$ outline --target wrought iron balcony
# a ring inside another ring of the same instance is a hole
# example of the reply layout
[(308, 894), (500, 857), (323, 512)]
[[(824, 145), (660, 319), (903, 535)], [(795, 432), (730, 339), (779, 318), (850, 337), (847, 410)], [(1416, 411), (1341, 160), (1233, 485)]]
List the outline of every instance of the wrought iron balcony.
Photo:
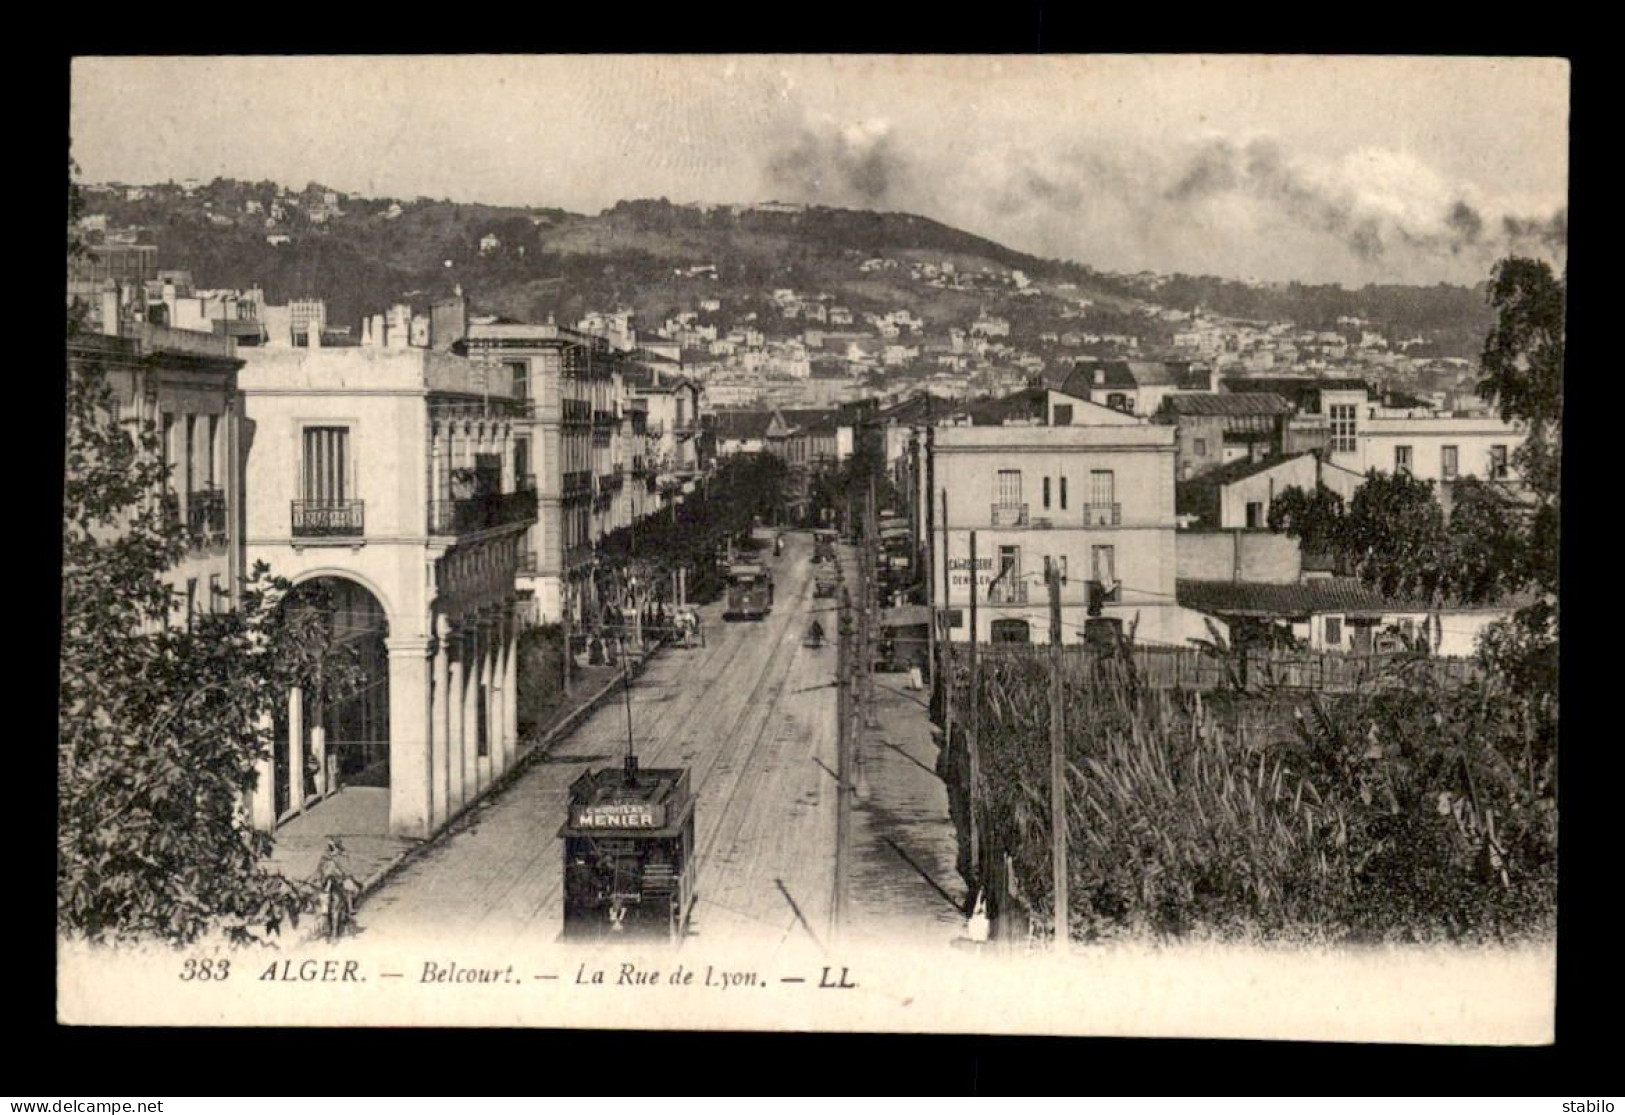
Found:
[(204, 545), (216, 545), (224, 542), (227, 529), (227, 510), (224, 490), (211, 488), (190, 493), (188, 499), (188, 525), (193, 538)]
[(1117, 503), (1091, 503), (1083, 506), (1084, 520), (1085, 526), (1119, 526), (1121, 519), (1121, 505)]
[(590, 470), (578, 470), (569, 472), (563, 473), (562, 496), (566, 499), (578, 499), (590, 495), (593, 489), (593, 477)]
[(537, 499), (535, 491), (517, 491), (505, 493), (496, 493), (457, 500), (432, 501), (429, 505), (428, 532), (432, 535), (458, 535), (477, 532), (515, 523), (534, 521), (537, 515)]
[(1028, 504), (1006, 504), (994, 503), (991, 510), (991, 522), (994, 527), (1025, 527), (1028, 523)]
[(1097, 580), (1089, 580), (1087, 584), (1089, 603), (1094, 604), (1120, 603), (1122, 598), (1121, 584), (1116, 582), (1108, 592), (1104, 584)]
[(1014, 574), (1007, 574), (1004, 579), (991, 587), (988, 594), (988, 602), (995, 604), (1024, 604), (1028, 602), (1028, 582), (1014, 578)]
[(297, 537), (358, 537), (364, 534), (364, 500), (317, 500), (313, 501), (292, 501), (292, 536)]

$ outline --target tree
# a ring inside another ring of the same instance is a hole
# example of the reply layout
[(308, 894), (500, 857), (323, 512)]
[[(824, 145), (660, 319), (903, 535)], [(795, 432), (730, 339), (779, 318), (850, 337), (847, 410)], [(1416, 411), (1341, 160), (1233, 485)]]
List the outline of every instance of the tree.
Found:
[(1342, 497), (1322, 483), (1317, 483), (1315, 490), (1309, 493), (1294, 485), (1283, 490), (1270, 505), (1267, 522), (1270, 529), (1280, 533), (1287, 533), (1299, 539), (1306, 554), (1333, 555), (1341, 550), (1341, 530), (1344, 522), (1345, 506)]
[(1382, 476), (1372, 472), (1343, 513), (1332, 496), (1289, 488), (1271, 504), (1270, 525), (1302, 539), (1307, 550), (1325, 546), (1367, 583), (1388, 593), (1418, 596), (1437, 602), (1477, 603), (1520, 593), (1536, 593), (1540, 600), (1521, 609), (1480, 641), (1486, 663), (1518, 684), (1544, 678), (1534, 692), (1554, 690), (1558, 620), (1561, 435), (1565, 288), (1544, 262), (1512, 257), (1496, 265), (1487, 297), (1497, 316), (1484, 341), (1480, 396), (1496, 404), (1503, 421), (1522, 425), (1527, 437), (1512, 458), (1533, 506), (1521, 506), (1495, 485), (1470, 479), (1454, 484), (1447, 517), (1429, 485), (1405, 475)]
[[(67, 388), (58, 764), (58, 929), (93, 939), (159, 939), (181, 943), (218, 931), (235, 941), (280, 931), (309, 901), (300, 887), (263, 867), (272, 841), (251, 826), (244, 804), (255, 787), (257, 761), (268, 752), (270, 715), (293, 684), (317, 684), (328, 699), (339, 698), (356, 684), (351, 662), (333, 650), (327, 611), (282, 605), (290, 586), (259, 564), (241, 590), (238, 610), (175, 624), (172, 591), (163, 576), (188, 549), (187, 533), (161, 496), (168, 475), (151, 422), (131, 431), (122, 423), (105, 369), (94, 359), (69, 359)], [(83, 327), (82, 311), (70, 311), (66, 324), (70, 343)], [(78, 196), (70, 178), (70, 219), (78, 216)]]

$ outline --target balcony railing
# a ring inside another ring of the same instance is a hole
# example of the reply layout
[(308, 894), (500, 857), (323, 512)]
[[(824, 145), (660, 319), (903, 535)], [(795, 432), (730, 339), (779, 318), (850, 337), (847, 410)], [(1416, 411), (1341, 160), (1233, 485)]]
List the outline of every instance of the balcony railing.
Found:
[(227, 529), (227, 512), (225, 494), (223, 490), (211, 488), (190, 493), (188, 500), (188, 526), (193, 537), (206, 545), (215, 545), (224, 541)]
[(318, 500), (314, 501), (292, 501), (292, 536), (297, 537), (358, 537), (364, 534), (364, 500)]
[(1028, 583), (1018, 579), (1011, 579), (1014, 574), (1007, 574), (1005, 578), (992, 586), (988, 595), (988, 602), (996, 604), (1024, 604), (1028, 602)]
[(432, 501), (429, 505), (428, 531), (432, 535), (457, 535), (477, 532), (515, 523), (534, 521), (537, 514), (537, 499), (534, 491), (505, 492), (457, 500)]
[(993, 527), (1025, 527), (1028, 522), (1028, 504), (1002, 504), (994, 503), (991, 510), (992, 522)]
[(1116, 582), (1108, 592), (1103, 583), (1097, 580), (1087, 581), (1088, 599), (1091, 604), (1120, 603), (1122, 598), (1121, 584)]
[(588, 470), (579, 470), (564, 473), (562, 480), (562, 496), (566, 499), (578, 499), (591, 494), (593, 487), (593, 474)]
[(1119, 526), (1121, 519), (1121, 505), (1117, 503), (1091, 503), (1083, 506), (1085, 526)]

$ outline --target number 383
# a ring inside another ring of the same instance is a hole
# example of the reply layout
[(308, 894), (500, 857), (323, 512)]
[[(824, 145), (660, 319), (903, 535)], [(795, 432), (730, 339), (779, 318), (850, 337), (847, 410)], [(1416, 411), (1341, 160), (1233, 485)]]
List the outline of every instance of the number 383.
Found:
[(204, 959), (186, 959), (179, 977), (181, 981), (199, 981), (222, 980), (229, 978), (231, 960), (223, 959), (202, 958)]

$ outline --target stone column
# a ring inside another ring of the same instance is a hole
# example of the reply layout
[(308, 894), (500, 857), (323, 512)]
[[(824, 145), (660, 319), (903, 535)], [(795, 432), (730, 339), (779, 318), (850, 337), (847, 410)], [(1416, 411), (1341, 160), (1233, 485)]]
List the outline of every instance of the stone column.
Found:
[(428, 639), (392, 637), (386, 640), (389, 664), (390, 752), (390, 833), (402, 836), (425, 838), (430, 832), (431, 802)]
[[(486, 744), (485, 753), (478, 758), (479, 785), (482, 792), (491, 785), (497, 765), (497, 754), (499, 743), (492, 729), (495, 700), (493, 671), (492, 667), (494, 642), (492, 624), (488, 616), (482, 615), (477, 624), (478, 635), (476, 663), (478, 684), (485, 696), (484, 716), (480, 727), (485, 733)], [(477, 700), (474, 712), (478, 715), (479, 711)]]
[(311, 754), (316, 764), (315, 791), (318, 796), (324, 797), (332, 791), (328, 778), (328, 760), (325, 744), (325, 727), (319, 715), (316, 716), (310, 730), (310, 742)]
[(449, 669), (448, 640), (451, 626), (443, 614), (435, 617), (435, 644), (431, 681), (430, 743), (431, 751), (431, 806), (430, 823), (432, 830), (441, 827), (451, 816), (451, 755), (447, 728)]
[(463, 637), (461, 644), (463, 667), (463, 698), (462, 707), (465, 803), (473, 800), (484, 787), (480, 779), (481, 770), (478, 752), (478, 688), (481, 675), (478, 624), (465, 619)]
[(294, 814), (302, 811), (304, 804), (304, 779), (305, 747), (303, 721), (302, 687), (295, 686), (290, 689), (288, 701), (289, 763), (288, 777), (290, 781), (289, 808)]
[(273, 718), (268, 714), (261, 721), (261, 727), (267, 737), (273, 737), (266, 753), (255, 763), (256, 779), (250, 801), (250, 817), (253, 828), (262, 832), (273, 832), (276, 823), (274, 782), (276, 773), (275, 760), (275, 742), (272, 729)]
[(466, 677), (461, 632), (449, 623), (446, 637), (447, 671), (446, 699), (443, 710), (447, 746), (448, 794), (449, 814), (454, 814), (462, 808), (473, 793), (467, 774), (465, 755), (464, 713)]
[(510, 607), (506, 624), (505, 652), (503, 681), (504, 737), (507, 749), (507, 765), (511, 765), (516, 758), (519, 746), (518, 725), (518, 644), (519, 624)]

